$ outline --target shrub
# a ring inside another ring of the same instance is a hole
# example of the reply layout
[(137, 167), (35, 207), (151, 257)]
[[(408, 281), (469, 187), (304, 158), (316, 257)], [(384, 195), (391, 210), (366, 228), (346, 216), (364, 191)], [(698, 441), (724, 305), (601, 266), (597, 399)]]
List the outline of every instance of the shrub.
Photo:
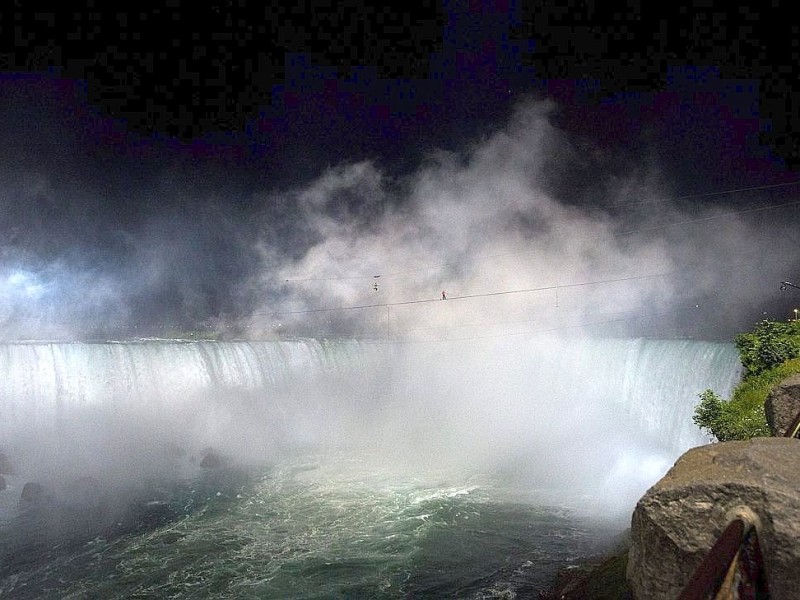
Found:
[(793, 373), (800, 373), (800, 323), (795, 321), (789, 322), (762, 321), (755, 326), (753, 330), (736, 336), (735, 343), (745, 370), (742, 379), (733, 391), (731, 398), (728, 402), (709, 389), (700, 394), (700, 401), (694, 410), (693, 422), (720, 441), (742, 440), (770, 435), (764, 412), (764, 403), (771, 389), (778, 383)]
[(745, 369), (745, 377), (756, 375), (768, 369), (794, 358), (800, 357), (800, 322), (796, 321), (784, 322), (764, 320), (757, 324), (752, 331), (735, 336), (735, 344), (739, 352), (741, 361)]
[(763, 400), (755, 403), (731, 400), (726, 402), (711, 390), (707, 389), (700, 395), (701, 401), (695, 409), (693, 420), (695, 424), (704, 429), (719, 441), (727, 441), (738, 440), (769, 436), (770, 432), (765, 419)]

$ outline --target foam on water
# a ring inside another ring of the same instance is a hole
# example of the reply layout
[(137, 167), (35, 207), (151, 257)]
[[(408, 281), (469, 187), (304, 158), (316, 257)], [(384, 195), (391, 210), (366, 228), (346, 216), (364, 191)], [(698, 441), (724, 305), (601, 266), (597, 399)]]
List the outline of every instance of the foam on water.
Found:
[[(62, 544), (58, 550), (31, 547), (10, 573), (0, 569), (0, 594), (32, 599), (46, 592), (63, 597), (193, 596), (231, 598), (270, 598), (351, 597), (390, 598), (455, 596), (467, 598), (512, 597), (518, 593), (528, 596), (549, 585), (557, 567), (599, 547), (609, 531), (601, 525), (575, 519), (566, 510), (511, 498), (488, 480), (480, 485), (467, 481), (448, 487), (415, 477), (402, 477), (378, 464), (352, 460), (347, 454), (290, 458), (247, 478), (232, 472), (210, 472), (174, 493), (158, 511), (171, 510), (171, 519), (110, 538), (105, 532), (76, 545)], [(318, 468), (305, 468), (310, 458)]]

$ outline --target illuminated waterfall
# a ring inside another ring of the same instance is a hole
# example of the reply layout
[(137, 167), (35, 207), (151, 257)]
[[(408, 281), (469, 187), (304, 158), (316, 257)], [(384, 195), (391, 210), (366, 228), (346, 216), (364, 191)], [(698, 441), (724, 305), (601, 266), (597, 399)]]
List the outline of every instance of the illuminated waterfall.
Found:
[(124, 452), (128, 461), (148, 448), (147, 460), (157, 460), (154, 448), (172, 442), (190, 450), (210, 445), (249, 459), (268, 458), (271, 452), (299, 445), (367, 447), (396, 461), (469, 465), (477, 469), (529, 470), (538, 484), (561, 478), (563, 470), (576, 469), (581, 479), (617, 468), (623, 458), (630, 462), (657, 452), (662, 460), (672, 460), (685, 450), (705, 441), (690, 419), (699, 393), (709, 386), (725, 396), (737, 380), (740, 366), (731, 344), (669, 340), (567, 338), (539, 336), (525, 339), (511, 337), (464, 342), (402, 343), (348, 340), (323, 341), (308, 339), (257, 342), (155, 341), (100, 343), (29, 343), (0, 345), (0, 446), (23, 458), (32, 470), (49, 460), (58, 462), (75, 448), (84, 453), (70, 462), (89, 461), (91, 468)]

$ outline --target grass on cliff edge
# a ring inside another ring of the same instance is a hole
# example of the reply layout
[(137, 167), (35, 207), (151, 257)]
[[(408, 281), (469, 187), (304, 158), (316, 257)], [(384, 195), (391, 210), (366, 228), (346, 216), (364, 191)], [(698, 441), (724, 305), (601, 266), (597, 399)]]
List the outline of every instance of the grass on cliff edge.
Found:
[(539, 596), (545, 600), (630, 600), (632, 596), (626, 580), (626, 572), (628, 560), (628, 550), (626, 549), (607, 557), (599, 563), (592, 563), (563, 570), (559, 575), (554, 589), (548, 594), (542, 594)]
[(695, 409), (693, 421), (719, 441), (741, 440), (771, 435), (764, 413), (764, 404), (769, 393), (774, 386), (787, 377), (800, 371), (800, 321), (785, 322), (761, 321), (750, 331), (736, 336), (735, 343), (745, 370), (742, 379), (733, 391), (730, 400), (724, 400), (709, 388), (700, 394), (700, 402)]
[(586, 559), (582, 564), (574, 565), (560, 570), (553, 589), (548, 593), (540, 593), (541, 600), (631, 600), (632, 596), (626, 578), (626, 573), (630, 543), (630, 528), (619, 535), (615, 542), (604, 554)]

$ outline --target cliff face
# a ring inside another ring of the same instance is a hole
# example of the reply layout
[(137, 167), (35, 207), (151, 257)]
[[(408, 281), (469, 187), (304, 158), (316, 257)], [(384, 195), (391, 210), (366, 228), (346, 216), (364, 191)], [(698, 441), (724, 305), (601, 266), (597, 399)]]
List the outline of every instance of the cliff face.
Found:
[(797, 598), (800, 580), (800, 440), (787, 438), (757, 438), (752, 440), (712, 444), (692, 449), (683, 455), (668, 473), (639, 500), (632, 518), (631, 541), (627, 576), (634, 598), (641, 600), (675, 600), (699, 564), (736, 514), (743, 510), (753, 515), (772, 600)]

